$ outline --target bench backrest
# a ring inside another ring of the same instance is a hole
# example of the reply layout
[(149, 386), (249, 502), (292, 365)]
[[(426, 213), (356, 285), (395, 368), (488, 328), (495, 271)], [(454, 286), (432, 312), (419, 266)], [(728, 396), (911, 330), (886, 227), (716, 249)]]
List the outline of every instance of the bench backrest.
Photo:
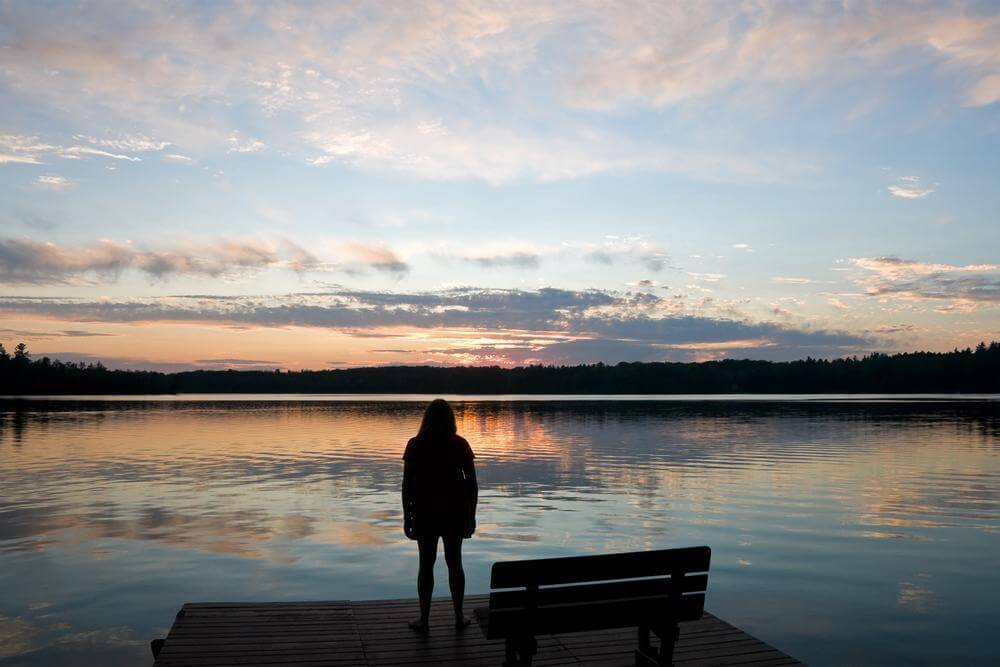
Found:
[(662, 622), (696, 620), (702, 616), (711, 555), (709, 546), (616, 554), (504, 562), (494, 563), (491, 575), (491, 589), (490, 600), (489, 637), (505, 636), (511, 629), (529, 627), (538, 632), (549, 632), (632, 626), (638, 624), (655, 625)]

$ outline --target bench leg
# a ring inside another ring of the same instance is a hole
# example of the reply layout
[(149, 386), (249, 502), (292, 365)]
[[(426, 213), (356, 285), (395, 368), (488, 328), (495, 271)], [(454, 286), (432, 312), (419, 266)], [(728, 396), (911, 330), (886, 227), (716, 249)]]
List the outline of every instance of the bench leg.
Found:
[(525, 665), (530, 666), (533, 660), (533, 656), (537, 653), (537, 640), (532, 636), (522, 636), (520, 637), (507, 637), (505, 641), (505, 659), (504, 663), (505, 667), (509, 667), (517, 665)]
[(640, 665), (648, 665), (671, 666), (675, 643), (679, 636), (679, 628), (675, 622), (662, 629), (656, 629), (656, 633), (660, 640), (659, 650), (652, 648), (649, 639), (649, 627), (639, 626), (638, 641), (639, 646), (635, 651), (635, 664)]
[(518, 665), (517, 654), (517, 640), (513, 637), (507, 637), (505, 641), (505, 657), (504, 666), (506, 667)]
[(520, 659), (520, 664), (530, 666), (533, 660), (533, 656), (537, 653), (537, 640), (532, 636), (522, 637), (518, 647), (518, 651)]
[(660, 665), (672, 665), (672, 659), (676, 642), (679, 638), (679, 628), (677, 624), (673, 623), (666, 628), (666, 632), (661, 636), (660, 649)]

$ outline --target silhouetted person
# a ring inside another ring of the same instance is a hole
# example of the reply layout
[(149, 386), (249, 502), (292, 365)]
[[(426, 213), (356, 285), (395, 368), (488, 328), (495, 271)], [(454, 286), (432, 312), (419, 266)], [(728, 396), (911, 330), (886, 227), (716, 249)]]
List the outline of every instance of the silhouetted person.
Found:
[(405, 535), (417, 541), (419, 550), (418, 594), (420, 601), (420, 617), (408, 625), (418, 632), (426, 632), (434, 583), (433, 570), (436, 559), (438, 538), (442, 538), (457, 629), (462, 629), (471, 622), (463, 613), (465, 581), (461, 552), (463, 539), (471, 537), (475, 530), (475, 514), (478, 496), (478, 488), (474, 463), (474, 454), (468, 442), (458, 434), (455, 417), (450, 405), (444, 399), (436, 399), (427, 406), (417, 435), (409, 440), (405, 448), (402, 493)]

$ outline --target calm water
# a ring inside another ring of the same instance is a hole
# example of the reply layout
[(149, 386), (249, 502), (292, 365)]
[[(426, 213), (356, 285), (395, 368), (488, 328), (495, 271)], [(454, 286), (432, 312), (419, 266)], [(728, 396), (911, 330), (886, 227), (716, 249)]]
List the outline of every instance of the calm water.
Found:
[[(709, 544), (714, 550), (707, 609), (812, 664), (996, 664), (1000, 659), (996, 605), (1000, 591), (1000, 402), (860, 401), (777, 401), (468, 400), (456, 402), (461, 430), (475, 447), (482, 490), (479, 535), (465, 546), (469, 592), (487, 591), (489, 565), (497, 560)], [(402, 447), (417, 425), (422, 403), (368, 397), (355, 401), (179, 398), (168, 400), (0, 401), (0, 664), (149, 665), (148, 640), (165, 634), (181, 602), (201, 600), (363, 599), (414, 596), (415, 546), (401, 534), (398, 492)]]

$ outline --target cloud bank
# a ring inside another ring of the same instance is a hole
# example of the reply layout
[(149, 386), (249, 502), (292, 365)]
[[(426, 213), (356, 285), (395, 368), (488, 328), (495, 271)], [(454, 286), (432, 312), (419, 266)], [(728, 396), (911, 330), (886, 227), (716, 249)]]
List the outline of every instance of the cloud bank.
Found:
[(851, 259), (851, 264), (862, 271), (855, 277), (855, 282), (871, 297), (890, 297), (915, 301), (932, 300), (949, 300), (966, 303), (968, 309), (1000, 303), (1000, 265), (989, 264), (956, 265), (923, 262), (888, 256), (883, 257)]
[(836, 356), (870, 349), (874, 342), (864, 336), (836, 331), (797, 329), (776, 323), (681, 313), (673, 301), (646, 293), (546, 288), (535, 290), (458, 288), (447, 290), (409, 293), (347, 290), (267, 296), (207, 296), (193, 295), (142, 299), (94, 300), (62, 298), (0, 297), (0, 312), (68, 321), (114, 323), (182, 322), (259, 327), (317, 327), (352, 333), (362, 329), (367, 337), (379, 337), (379, 330), (404, 328), (463, 331), (466, 341), (434, 352), (468, 363), (522, 363), (529, 362), (570, 363), (602, 361), (682, 359), (745, 355), (760, 358), (797, 358), (807, 354)]

